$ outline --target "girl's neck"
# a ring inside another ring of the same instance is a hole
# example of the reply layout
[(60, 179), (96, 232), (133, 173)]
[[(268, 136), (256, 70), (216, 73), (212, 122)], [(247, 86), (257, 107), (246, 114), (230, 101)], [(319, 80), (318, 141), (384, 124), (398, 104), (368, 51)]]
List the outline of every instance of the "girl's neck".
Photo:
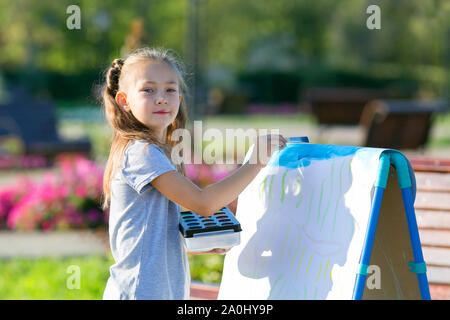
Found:
[(165, 129), (161, 132), (157, 133), (157, 137), (160, 142), (164, 144), (166, 143), (166, 138), (165, 140), (167, 129)]

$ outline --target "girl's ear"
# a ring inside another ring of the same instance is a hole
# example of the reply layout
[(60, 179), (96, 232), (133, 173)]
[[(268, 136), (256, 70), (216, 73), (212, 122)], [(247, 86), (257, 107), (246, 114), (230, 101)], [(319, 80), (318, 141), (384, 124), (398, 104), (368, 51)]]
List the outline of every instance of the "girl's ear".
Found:
[(116, 95), (115, 99), (117, 104), (126, 111), (128, 112), (131, 110), (129, 106), (127, 101), (127, 97), (125, 93), (121, 91), (119, 91)]

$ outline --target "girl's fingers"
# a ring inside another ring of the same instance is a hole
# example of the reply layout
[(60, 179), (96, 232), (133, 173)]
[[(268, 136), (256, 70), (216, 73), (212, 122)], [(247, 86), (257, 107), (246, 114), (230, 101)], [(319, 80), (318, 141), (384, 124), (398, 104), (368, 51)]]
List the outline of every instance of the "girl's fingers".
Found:
[(223, 254), (227, 252), (228, 251), (230, 250), (228, 249), (223, 249), (215, 248), (217, 249), (213, 249), (212, 252), (216, 254)]
[(283, 136), (279, 135), (280, 136), (273, 136), (271, 140), (271, 144), (274, 145), (281, 147), (279, 146), (286, 146), (287, 141)]

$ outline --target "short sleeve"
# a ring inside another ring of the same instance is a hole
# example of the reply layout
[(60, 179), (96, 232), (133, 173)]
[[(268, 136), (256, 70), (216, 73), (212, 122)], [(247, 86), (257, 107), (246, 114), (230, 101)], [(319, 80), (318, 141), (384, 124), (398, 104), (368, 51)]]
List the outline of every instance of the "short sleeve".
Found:
[(146, 186), (153, 180), (160, 175), (168, 171), (175, 171), (177, 170), (173, 164), (169, 160), (163, 151), (157, 146), (144, 141), (132, 141), (125, 150), (121, 172), (124, 179), (137, 193), (142, 193), (145, 186)]

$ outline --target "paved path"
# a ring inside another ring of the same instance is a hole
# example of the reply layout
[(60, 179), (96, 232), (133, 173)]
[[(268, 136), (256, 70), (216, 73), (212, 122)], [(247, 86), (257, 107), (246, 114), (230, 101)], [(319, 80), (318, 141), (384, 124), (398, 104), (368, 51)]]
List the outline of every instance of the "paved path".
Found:
[(44, 233), (45, 232), (26, 232), (0, 231), (0, 258), (16, 258), (21, 257), (34, 258), (46, 256), (69, 256), (99, 254), (107, 254), (109, 249), (109, 245), (106, 233), (96, 233), (89, 231), (60, 231)]

